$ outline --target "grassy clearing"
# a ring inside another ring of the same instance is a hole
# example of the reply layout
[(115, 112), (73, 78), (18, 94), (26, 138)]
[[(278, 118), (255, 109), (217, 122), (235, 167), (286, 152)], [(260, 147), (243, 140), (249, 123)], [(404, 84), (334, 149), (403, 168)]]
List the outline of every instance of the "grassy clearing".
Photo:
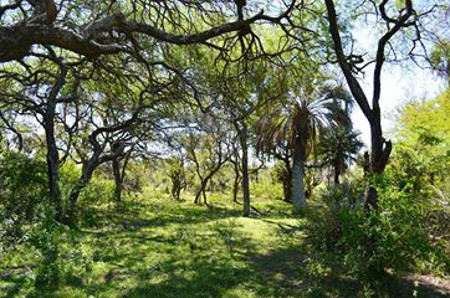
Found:
[(337, 265), (329, 264), (313, 257), (304, 243), (302, 228), (304, 222), (290, 212), (290, 207), (282, 202), (259, 201), (255, 206), (265, 214), (248, 218), (240, 217), (241, 206), (216, 200), (212, 207), (197, 206), (187, 202), (179, 203), (165, 198), (149, 200), (146, 196), (126, 200), (121, 206), (106, 204), (86, 210), (81, 231), (63, 234), (60, 247), (62, 278), (62, 286), (51, 292), (37, 292), (33, 289), (34, 265), (32, 251), (24, 247), (18, 247), (15, 253), (10, 254), (1, 271), (0, 280), (0, 295), (7, 297), (19, 296), (58, 297), (362, 297), (366, 296), (409, 297), (416, 292), (423, 297), (435, 297), (442, 294), (436, 290), (409, 281), (387, 276), (379, 289), (375, 291), (341, 274)]

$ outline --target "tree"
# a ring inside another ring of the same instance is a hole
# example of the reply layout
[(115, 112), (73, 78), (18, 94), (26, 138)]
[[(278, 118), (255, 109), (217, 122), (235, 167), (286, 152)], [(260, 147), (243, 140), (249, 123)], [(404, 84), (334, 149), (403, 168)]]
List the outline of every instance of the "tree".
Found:
[(171, 192), (172, 196), (175, 200), (179, 201), (181, 200), (180, 195), (182, 190), (186, 188), (187, 185), (185, 169), (185, 162), (184, 157), (175, 156), (165, 160), (168, 167), (168, 175), (171, 180), (172, 185)]
[(191, 132), (188, 136), (184, 145), (187, 154), (187, 158), (194, 164), (196, 173), (200, 181), (200, 185), (196, 193), (194, 203), (199, 204), (200, 202), (200, 197), (203, 196), (203, 201), (206, 206), (208, 204), (207, 201), (206, 191), (208, 184), (213, 177), (231, 157), (233, 151), (231, 145), (234, 140), (228, 139), (233, 137), (225, 130), (227, 126), (223, 125), (218, 122), (213, 122), (212, 125), (203, 126), (204, 131), (194, 134)]
[[(236, 175), (236, 181), (240, 181), (243, 195), (243, 216), (250, 216), (250, 190), (249, 165), (251, 140), (253, 136), (251, 131), (252, 115), (259, 109), (275, 101), (282, 92), (281, 90), (284, 85), (282, 67), (271, 63), (262, 58), (246, 59), (244, 55), (258, 55), (249, 49), (242, 54), (239, 50), (230, 51), (231, 58), (219, 59), (203, 48), (197, 47), (191, 47), (183, 53), (179, 67), (183, 67), (186, 60), (193, 61), (189, 65), (190, 86), (194, 91), (190, 100), (187, 104), (202, 113), (233, 129), (237, 139), (234, 157), (235, 169), (240, 171), (240, 176)], [(233, 63), (227, 59), (232, 59)]]
[[(69, 85), (67, 81), (69, 76), (73, 76), (74, 71), (79, 65), (75, 64), (69, 65), (60, 60), (52, 50), (48, 50), (48, 55), (41, 54), (42, 58), (32, 63), (39, 71), (34, 72), (27, 68), (22, 72), (13, 73), (10, 77), (4, 80), (9, 84), (9, 88), (1, 92), (2, 99), (5, 110), (9, 110), (25, 116), (31, 116), (35, 118), (44, 131), (46, 148), (47, 173), (48, 179), (50, 200), (54, 206), (57, 218), (61, 219), (63, 215), (59, 173), (60, 159), (56, 134), (57, 115), (59, 106), (69, 104), (76, 100), (78, 91), (76, 80), (72, 80)], [(41, 70), (46, 68), (46, 72)]]
[[(76, 112), (83, 116), (67, 142), (72, 144), (74, 150), (72, 158), (82, 165), (81, 175), (70, 192), (64, 220), (65, 223), (74, 224), (77, 199), (91, 179), (96, 169), (103, 163), (119, 161), (126, 157), (126, 153), (138, 145), (141, 141), (148, 140), (154, 124), (152, 114), (153, 106), (166, 96), (164, 83), (156, 88), (152, 80), (145, 80), (145, 73), (138, 76), (134, 75), (136, 64), (121, 69), (123, 76), (129, 80), (122, 81), (122, 76), (115, 77), (110, 73), (98, 73), (99, 77), (94, 86), (90, 82), (86, 82), (85, 93), (80, 97), (84, 100), (80, 102)], [(119, 177), (122, 181), (127, 167), (123, 167)], [(131, 77), (126, 75), (129, 70)], [(95, 91), (89, 90), (95, 87)]]
[[(58, 221), (73, 222), (73, 216), (78, 196), (89, 181), (96, 168), (103, 163), (114, 160), (123, 154), (127, 146), (131, 145), (141, 133), (136, 130), (137, 125), (144, 127), (146, 123), (140, 116), (149, 116), (143, 111), (149, 108), (150, 98), (148, 91), (152, 82), (151, 79), (144, 83), (145, 72), (140, 73), (141, 77), (135, 77), (136, 65), (129, 61), (119, 70), (113, 72), (100, 63), (94, 67), (83, 60), (66, 61), (51, 49), (46, 49), (46, 52), (34, 53), (35, 59), (29, 64), (23, 63), (21, 68), (8, 67), (3, 70), (4, 81), (11, 87), (1, 91), (3, 108), (2, 113), (13, 111), (32, 123), (31, 128), (36, 131), (35, 123), (43, 128), (45, 139), (49, 193)], [(68, 157), (82, 164), (82, 173), (77, 183), (70, 192), (67, 209), (62, 204), (59, 169)], [(165, 96), (162, 91), (165, 85), (158, 82), (159, 96)], [(95, 86), (88, 79), (97, 78)], [(119, 101), (115, 100), (119, 94), (124, 97)], [(149, 132), (148, 127), (140, 131)], [(129, 88), (129, 82), (133, 82), (133, 86)], [(113, 148), (115, 143), (121, 145)]]
[[(234, 34), (231, 38), (236, 39), (244, 33), (254, 35), (250, 26), (257, 22), (278, 22), (287, 16), (294, 8), (295, 1), (287, 6), (285, 10), (276, 16), (265, 15), (262, 10), (244, 19), (245, 3), (235, 3), (231, 1), (220, 1), (216, 3), (208, 1), (182, 1), (146, 2), (124, 1), (108, 3), (73, 1), (69, 3), (62, 1), (53, 5), (48, 5), (44, 8), (40, 3), (54, 3), (53, 0), (44, 1), (28, 0), (0, 6), (0, 62), (20, 60), (28, 56), (33, 46), (38, 45), (63, 49), (67, 55), (79, 54), (94, 59), (103, 55), (117, 55), (123, 53), (133, 55), (149, 44), (160, 42), (178, 45), (203, 44), (215, 49), (225, 49), (221, 46), (210, 41), (218, 36)], [(233, 21), (223, 15), (225, 10), (239, 12), (239, 20)], [(44, 9), (47, 16), (41, 17)]]
[[(371, 177), (382, 174), (388, 162), (392, 149), (392, 143), (384, 138), (381, 122), (380, 98), (381, 92), (381, 74), (386, 61), (400, 59), (397, 54), (393, 45), (393, 38), (410, 29), (412, 44), (408, 55), (413, 55), (414, 51), (420, 49), (425, 50), (421, 35), (425, 30), (421, 21), (437, 9), (438, 5), (430, 5), (430, 9), (420, 11), (414, 8), (412, 0), (407, 0), (400, 3), (396, 1), (382, 0), (378, 5), (373, 1), (365, 2), (369, 7), (359, 6), (360, 10), (366, 10), (362, 15), (368, 15), (367, 11), (375, 10), (377, 24), (384, 25), (383, 33), (378, 40), (375, 56), (372, 61), (364, 63), (363, 55), (354, 52), (352, 43), (343, 43), (341, 29), (334, 1), (330, 0), (324, 0), (326, 8), (329, 31), (333, 41), (333, 50), (340, 68), (343, 73), (353, 96), (369, 123), (371, 132), (371, 149), (369, 163), (367, 169), (368, 173)], [(369, 99), (358, 80), (357, 74), (363, 71), (368, 66), (374, 64), (373, 75), (373, 93), (370, 105)], [(377, 191), (370, 177), (365, 200), (366, 210), (377, 209), (378, 203)], [(359, 9), (354, 10), (357, 14)], [(390, 49), (389, 53), (385, 52)]]
[(396, 140), (397, 140), (392, 163), (388, 169), (391, 174), (396, 186), (403, 192), (418, 195), (425, 195), (432, 198), (433, 188), (443, 188), (448, 182), (448, 175), (446, 175), (450, 169), (450, 100), (450, 91), (447, 90), (433, 100), (412, 102), (406, 104), (401, 110), (397, 122)]
[[(0, 6), (0, 63), (4, 63), (9, 70), (2, 78), (14, 78), (25, 81), (30, 77), (20, 77), (20, 67), (25, 68), (25, 72), (40, 73), (33, 59), (48, 59), (56, 64), (66, 65), (74, 79), (78, 75), (74, 68), (81, 64), (106, 69), (115, 74), (120, 82), (124, 75), (114, 63), (125, 65), (138, 61), (142, 66), (132, 66), (134, 70), (143, 69), (147, 72), (165, 77), (169, 73), (176, 73), (185, 84), (190, 85), (183, 72), (168, 65), (169, 48), (163, 44), (185, 45), (198, 44), (217, 51), (226, 63), (255, 59), (259, 57), (275, 57), (293, 47), (292, 42), (282, 42), (269, 53), (264, 50), (261, 38), (254, 31), (251, 25), (278, 24), (281, 30), (290, 36), (297, 36), (289, 29), (291, 22), (285, 22), (294, 10), (303, 8), (303, 3), (287, 2), (279, 14), (268, 15), (262, 10), (255, 14), (246, 2), (234, 1), (221, 1), (214, 3), (207, 1), (169, 1), (149, 3), (141, 2), (88, 3), (75, 1), (68, 3), (63, 2), (28, 0)], [(103, 154), (105, 149), (104, 137), (131, 127), (131, 123), (137, 121), (141, 108), (137, 108), (135, 113), (131, 113), (133, 121), (124, 120), (123, 125), (104, 126), (92, 131), (87, 144), (93, 151), (88, 160), (83, 161), (83, 173), (77, 186), (72, 190), (69, 201), (68, 214), (72, 213), (78, 196), (99, 164), (118, 158), (121, 149), (114, 154)], [(239, 130), (243, 155), (242, 164), (243, 176), (244, 204), (245, 214), (249, 214), (249, 193), (247, 135), (246, 125), (240, 116), (238, 121), (234, 121), (235, 128)], [(57, 179), (58, 155), (58, 147), (53, 145), (47, 147), (49, 154), (50, 189), (55, 202), (60, 201), (60, 193)], [(56, 100), (49, 100), (45, 120), (47, 129), (48, 143), (54, 144), (59, 141), (54, 136), (52, 129), (54, 118), (58, 114)], [(56, 94), (65, 85), (63, 68), (61, 74), (61, 82), (54, 86)], [(70, 135), (63, 160), (71, 154), (72, 144)], [(67, 131), (77, 129), (77, 125), (60, 123)], [(233, 50), (238, 42), (241, 47), (241, 52), (238, 56)], [(92, 80), (92, 76), (84, 71), (82, 80)], [(56, 203), (59, 215), (63, 213), (60, 203)], [(32, 75), (33, 84), (41, 78)], [(78, 86), (77, 80), (70, 78), (71, 83)], [(193, 90), (195, 99), (198, 100), (197, 90)], [(95, 126), (95, 119), (91, 117), (91, 124)], [(237, 20), (231, 21), (236, 14)], [(306, 30), (311, 35), (312, 30)]]
[(127, 167), (129, 163), (132, 156), (134, 147), (133, 145), (127, 150), (123, 152), (120, 152), (122, 146), (119, 142), (115, 142), (112, 146), (112, 151), (117, 157), (112, 160), (112, 168), (115, 184), (114, 194), (114, 198), (116, 202), (121, 202), (122, 198), (123, 183), (125, 179)]
[(236, 165), (236, 169), (240, 169), (241, 173), (241, 178), (236, 177), (237, 180), (241, 180), (243, 200), (243, 216), (250, 216), (250, 188), (249, 149), (251, 137), (251, 116), (266, 105), (268, 105), (276, 100), (283, 91), (281, 89), (283, 85), (283, 76), (276, 74), (276, 67), (271, 69), (260, 65), (250, 72), (245, 74), (238, 82), (228, 83), (223, 86), (219, 87), (219, 91), (223, 98), (221, 105), (222, 109), (234, 128), (239, 142), (239, 153), (235, 154), (236, 161), (240, 161), (240, 166)]
[(233, 165), (234, 174), (233, 191), (233, 202), (237, 203), (238, 201), (239, 186), (241, 185), (241, 170), (240, 166), (239, 149), (237, 146), (233, 146), (233, 151), (232, 158), (230, 158), (230, 161)]
[(430, 57), (430, 61), (432, 65), (438, 73), (438, 74), (442, 76), (447, 77), (447, 87), (450, 88), (450, 40), (438, 40), (437, 44), (434, 47)]
[(349, 128), (343, 127), (339, 127), (334, 130), (327, 132), (320, 138), (319, 145), (319, 153), (325, 161), (330, 164), (333, 169), (334, 182), (336, 185), (340, 183), (339, 177), (346, 171), (350, 163), (356, 162), (356, 158), (363, 145), (363, 144), (359, 139), (359, 133)]
[[(19, 121), (16, 121), (17, 113), (16, 111), (9, 109), (4, 111), (0, 111), (0, 150), (3, 149), (1, 144), (4, 139), (6, 143), (6, 150), (9, 151), (13, 150), (14, 144), (16, 144), (17, 151), (21, 152), (24, 148), (24, 141), (22, 133), (20, 129), (20, 123), (16, 123)], [(9, 136), (9, 131), (14, 136)]]
[[(291, 199), (296, 207), (301, 208), (304, 204), (306, 198), (304, 184), (305, 165), (307, 160), (311, 153), (317, 154), (316, 145), (319, 135), (337, 125), (347, 123), (350, 121), (340, 102), (346, 103), (350, 100), (339, 86), (328, 86), (326, 85), (313, 92), (302, 93), (297, 96), (291, 95), (286, 105), (272, 111), (272, 113), (259, 121), (258, 128), (260, 135), (258, 146), (261, 150), (273, 155), (277, 158), (281, 158), (286, 164), (286, 168), (292, 164), (290, 171), (292, 179), (290, 183), (291, 193)], [(280, 151), (287, 152), (292, 151), (292, 163), (288, 163), (288, 154), (283, 156)], [(301, 89), (309, 90), (302, 85)]]

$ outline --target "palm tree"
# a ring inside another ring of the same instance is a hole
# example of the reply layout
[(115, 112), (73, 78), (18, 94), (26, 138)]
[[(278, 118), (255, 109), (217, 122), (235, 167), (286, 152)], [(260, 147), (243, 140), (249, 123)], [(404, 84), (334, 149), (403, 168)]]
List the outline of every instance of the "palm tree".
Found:
[(317, 141), (319, 136), (328, 130), (339, 125), (350, 126), (349, 112), (351, 105), (351, 98), (347, 92), (340, 86), (327, 85), (321, 87), (309, 94), (304, 94), (300, 96), (289, 96), (287, 104), (280, 106), (274, 111), (264, 117), (257, 122), (256, 129), (259, 134), (257, 145), (259, 151), (266, 152), (275, 157), (281, 152), (291, 151), (292, 167), (290, 170), (291, 174), (291, 200), (296, 207), (301, 208), (304, 204), (306, 198), (303, 180), (304, 176), (304, 166), (307, 159), (312, 153), (316, 157), (317, 149)]
[(363, 144), (359, 139), (359, 132), (357, 132), (350, 127), (341, 127), (323, 135), (319, 142), (319, 152), (323, 157), (323, 159), (329, 161), (333, 169), (334, 179), (335, 184), (340, 184), (339, 178), (347, 169), (350, 163), (356, 162), (356, 157), (363, 146)]

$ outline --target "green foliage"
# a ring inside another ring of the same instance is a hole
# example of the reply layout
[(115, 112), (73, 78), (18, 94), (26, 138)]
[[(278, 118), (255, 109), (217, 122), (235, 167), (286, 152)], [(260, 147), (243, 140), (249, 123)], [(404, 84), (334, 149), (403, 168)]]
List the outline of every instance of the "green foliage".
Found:
[(36, 251), (37, 252), (40, 263), (36, 271), (35, 284), (35, 288), (38, 293), (52, 289), (58, 288), (61, 280), (61, 274), (62, 261), (59, 257), (59, 244), (61, 237), (62, 227), (54, 221), (50, 215), (47, 215), (47, 219), (40, 224), (37, 225), (38, 230), (33, 233), (31, 239), (31, 243)]
[[(398, 120), (399, 122), (398, 139), (412, 142), (416, 142), (422, 139), (423, 143), (431, 145), (434, 142), (426, 142), (427, 139), (431, 140), (442, 140), (438, 143), (450, 145), (450, 90), (446, 90), (434, 100), (412, 102), (405, 105), (402, 110)], [(427, 138), (427, 135), (432, 137)]]
[(30, 228), (29, 224), (44, 216), (45, 211), (49, 203), (47, 197), (47, 180), (45, 170), (45, 163), (42, 159), (28, 157), (18, 153), (10, 152), (0, 157), (0, 246), (4, 249), (26, 240)]
[(174, 158), (167, 159), (166, 162), (168, 170), (168, 175), (172, 183), (171, 192), (172, 197), (176, 200), (180, 200), (180, 194), (182, 190), (186, 188), (187, 184), (187, 180), (185, 168), (183, 159), (179, 157), (172, 157)]
[(259, 170), (258, 175), (258, 181), (255, 176), (251, 184), (251, 192), (253, 196), (254, 196), (256, 200), (281, 200), (283, 197), (283, 191), (281, 183), (277, 183), (276, 184), (269, 171)]
[(349, 127), (339, 127), (325, 134), (320, 138), (319, 147), (319, 153), (324, 160), (329, 160), (329, 165), (333, 168), (335, 183), (339, 183), (339, 178), (348, 168), (351, 163), (355, 162), (357, 156), (364, 144), (363, 144), (359, 138), (360, 133)]
[(448, 40), (442, 39), (444, 40), (439, 40), (434, 47), (431, 53), (430, 59), (432, 64), (436, 70), (437, 70), (440, 75), (445, 76), (450, 80), (450, 73), (448, 73), (448, 72), (450, 68), (448, 64), (450, 61), (450, 40)]
[(410, 271), (414, 270), (418, 263), (425, 261), (433, 254), (433, 247), (424, 228), (424, 215), (421, 209), (421, 202), (412, 197), (400, 192), (395, 191), (391, 188), (382, 193), (382, 197), (379, 207), (380, 209), (379, 213), (372, 213), (369, 218), (368, 226), (369, 236), (376, 240), (376, 248), (374, 253), (370, 260), (371, 263), (381, 269), (387, 268), (391, 268), (396, 271)]
[(362, 197), (363, 199), (364, 186), (363, 181), (359, 180), (351, 181), (338, 185), (328, 185), (320, 188), (316, 195), (325, 205), (334, 208), (342, 208), (355, 210), (361, 207)]
[(373, 277), (373, 274), (388, 269), (398, 272), (406, 272), (424, 270), (429, 270), (443, 274), (449, 273), (450, 260), (443, 251), (443, 244), (431, 241), (425, 227), (426, 219), (426, 214), (423, 203), (415, 197), (398, 191), (393, 187), (389, 186), (388, 180), (382, 180), (385, 184), (379, 187), (380, 198), (379, 210), (368, 215), (361, 207), (361, 192), (350, 190), (349, 186), (332, 186), (321, 191), (315, 203), (307, 213), (308, 222), (307, 227), (308, 242), (311, 246), (321, 257), (325, 257), (339, 263), (342, 270), (348, 274), (360, 277)]
[(446, 184), (446, 175), (450, 170), (450, 104), (448, 99), (450, 95), (448, 90), (436, 99), (432, 101), (411, 103), (405, 106), (399, 119), (400, 128), (397, 133), (399, 141), (394, 148), (394, 153), (387, 171), (392, 180), (391, 182), (401, 191), (412, 194), (430, 197), (434, 192), (434, 187), (440, 188)]
[(327, 186), (319, 190), (318, 195), (313, 198), (313, 202), (307, 208), (306, 213), (308, 220), (307, 231), (309, 242), (317, 251), (330, 252), (350, 253), (348, 245), (349, 243), (356, 245), (350, 249), (358, 249), (362, 238), (361, 231), (361, 227), (364, 223), (364, 217), (359, 207), (362, 194), (357, 192), (356, 189), (349, 185), (338, 185), (334, 186)]
[(80, 202), (81, 204), (89, 202), (89, 204), (97, 204), (106, 203), (112, 201), (113, 194), (115, 185), (113, 180), (106, 179), (99, 177), (94, 177), (89, 183), (83, 191), (80, 197)]
[(71, 191), (76, 184), (78, 180), (81, 175), (81, 167), (76, 165), (74, 162), (67, 161), (60, 168), (60, 172), (61, 180), (60, 182), (62, 197), (64, 199), (69, 197)]
[[(64, 250), (61, 244), (62, 239), (67, 239), (69, 231), (55, 221), (55, 211), (48, 197), (48, 187), (45, 161), (39, 158), (33, 158), (18, 153), (10, 152), (0, 158), (0, 255), (3, 265), (17, 264), (14, 255), (20, 252), (26, 251), (26, 255), (20, 255), (19, 261), (35, 263), (34, 280), (33, 280), (35, 296), (39, 296), (45, 292), (57, 289), (66, 276), (67, 272), (71, 267), (66, 264), (67, 260), (61, 257), (61, 251), (67, 252), (67, 246)], [(61, 169), (61, 181), (63, 186), (63, 195), (66, 196), (71, 187), (79, 177), (80, 170), (72, 163), (66, 163)], [(84, 199), (92, 200), (108, 190), (107, 185), (111, 184), (110, 181), (95, 180), (84, 195)], [(73, 246), (69, 245), (71, 250), (77, 250)]]
[(426, 215), (426, 227), (430, 236), (435, 239), (441, 239), (447, 241), (447, 245), (450, 249), (450, 233), (449, 235), (450, 227), (450, 178), (447, 178), (445, 184), (439, 188), (435, 187), (433, 188), (434, 192), (425, 203), (427, 208), (425, 209)]
[(446, 243), (447, 248), (450, 239), (448, 233), (450, 226), (450, 196), (448, 173), (450, 169), (450, 110), (449, 91), (447, 90), (434, 100), (410, 103), (405, 106), (401, 112), (399, 119), (398, 142), (394, 148), (394, 153), (386, 173), (392, 188), (410, 197), (414, 197), (416, 201), (420, 201), (425, 218), (424, 225), (430, 238)]

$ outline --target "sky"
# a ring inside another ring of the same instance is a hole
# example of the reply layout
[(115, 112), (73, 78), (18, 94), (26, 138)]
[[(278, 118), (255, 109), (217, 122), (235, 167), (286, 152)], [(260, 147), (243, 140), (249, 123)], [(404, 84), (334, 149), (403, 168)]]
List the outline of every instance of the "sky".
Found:
[[(434, 72), (416, 67), (407, 68), (399, 66), (387, 66), (382, 73), (381, 90), (380, 104), (382, 115), (382, 126), (387, 137), (392, 139), (392, 132), (395, 127), (395, 116), (396, 112), (404, 103), (409, 101), (428, 100), (435, 98), (443, 91), (446, 85), (446, 80), (437, 76)], [(361, 137), (365, 144), (370, 144), (370, 128), (368, 122), (361, 111), (359, 107), (355, 107), (353, 113), (352, 118), (354, 125), (361, 133)], [(367, 95), (371, 98), (373, 87), (373, 76), (367, 73), (367, 76), (361, 81), (363, 88)]]
[[(430, 69), (423, 69), (418, 66), (412, 61), (407, 61), (400, 64), (393, 64), (385, 63), (383, 69), (381, 79), (381, 88), (380, 105), (382, 116), (382, 125), (386, 139), (391, 139), (395, 124), (395, 115), (399, 108), (408, 101), (429, 100), (437, 97), (446, 88), (447, 80), (437, 75), (438, 74)], [(375, 28), (367, 26), (354, 26), (358, 29), (352, 31), (352, 35), (356, 40), (356, 45), (359, 53), (371, 52), (376, 49), (379, 36)], [(370, 127), (367, 120), (357, 105), (353, 112), (352, 119), (356, 128), (361, 132), (361, 137), (366, 145), (370, 145)], [(364, 77), (360, 82), (371, 103), (373, 88), (373, 67), (368, 67)], [(450, 36), (450, 29), (444, 29), (444, 36)]]

